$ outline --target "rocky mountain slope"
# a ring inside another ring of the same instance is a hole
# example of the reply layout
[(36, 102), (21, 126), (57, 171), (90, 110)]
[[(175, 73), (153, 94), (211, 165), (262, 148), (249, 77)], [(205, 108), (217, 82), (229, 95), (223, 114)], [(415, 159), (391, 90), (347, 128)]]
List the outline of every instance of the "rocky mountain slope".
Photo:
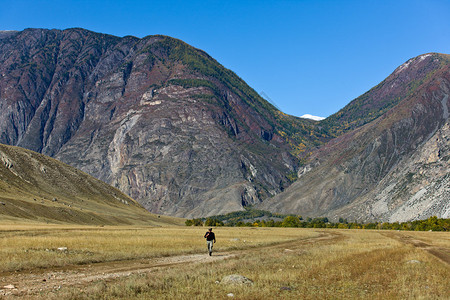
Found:
[(373, 220), (400, 221), (425, 218), (435, 215), (439, 217), (448, 218), (450, 214), (450, 169), (449, 162), (450, 134), (449, 129), (450, 55), (430, 53), (413, 58), (398, 68), (382, 83), (351, 103), (341, 111), (320, 123), (332, 135), (339, 136), (312, 153), (307, 163), (299, 172), (299, 179), (283, 193), (263, 203), (261, 207), (275, 211), (290, 212), (313, 216), (324, 215), (334, 218), (341, 217), (363, 221)]
[(118, 190), (72, 167), (44, 155), (18, 147), (4, 145), (0, 144), (0, 222), (39, 222), (112, 225), (138, 224), (147, 225), (178, 224), (183, 221), (174, 218), (154, 215), (150, 213), (135, 201)]
[(20, 32), (10, 32), (0, 36), (0, 142), (23, 147), (54, 157), (114, 186), (138, 201), (152, 212), (180, 216), (205, 216), (239, 210), (246, 205), (254, 204), (279, 193), (295, 179), (297, 156), (311, 146), (319, 145), (324, 138), (315, 128), (315, 122), (284, 115), (262, 98), (231, 71), (226, 69), (205, 53), (173, 38), (162, 36), (151, 36), (141, 39), (129, 36), (121, 38), (80, 29), (54, 30), (28, 29)]

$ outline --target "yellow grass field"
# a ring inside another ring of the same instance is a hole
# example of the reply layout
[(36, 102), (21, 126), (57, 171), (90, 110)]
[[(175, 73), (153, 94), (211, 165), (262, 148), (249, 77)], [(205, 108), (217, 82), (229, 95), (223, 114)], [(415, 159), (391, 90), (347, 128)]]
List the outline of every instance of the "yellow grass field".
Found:
[[(96, 262), (103, 262), (178, 255), (179, 254), (198, 253), (205, 250), (204, 235), (207, 229), (196, 227), (118, 227), (63, 226), (59, 225), (20, 225), (14, 226), (0, 225), (0, 271), (13, 271), (47, 267), (57, 267), (72, 264), (86, 264)], [(241, 249), (318, 235), (312, 231), (303, 231), (283, 230), (279, 228), (268, 228), (264, 229), (250, 228), (228, 228), (222, 227), (215, 230), (220, 242), (218, 248), (223, 250)], [(67, 247), (67, 251), (57, 251), (61, 247)]]
[[(203, 238), (206, 228), (182, 227), (107, 227), (61, 226), (5, 226), (0, 226), (0, 272), (4, 275), (1, 284), (9, 284), (5, 280), (15, 280), (16, 290), (2, 290), (4, 296), (17, 295), (30, 298), (51, 299), (231, 299), (227, 295), (232, 293), (234, 299), (450, 299), (450, 279), (450, 234), (446, 232), (405, 232), (389, 231), (279, 228), (215, 228), (217, 239), (212, 259), (206, 255), (206, 246)], [(73, 280), (69, 285), (65, 274), (88, 276), (93, 274), (97, 266), (105, 266), (121, 260), (121, 267), (131, 264), (150, 262), (159, 257), (178, 258), (177, 263), (157, 266), (125, 273), (108, 269), (114, 276), (99, 275), (90, 281)], [(221, 283), (223, 276), (240, 273), (252, 280), (252, 285), (226, 285)], [(20, 282), (33, 275), (39, 279), (40, 290), (27, 293)], [(189, 255), (201, 258), (195, 261), (183, 260)], [(68, 251), (58, 251), (57, 247), (67, 247)], [(39, 278), (50, 274), (44, 282)], [(88, 264), (90, 269), (79, 269)], [(58, 282), (55, 273), (62, 278)]]

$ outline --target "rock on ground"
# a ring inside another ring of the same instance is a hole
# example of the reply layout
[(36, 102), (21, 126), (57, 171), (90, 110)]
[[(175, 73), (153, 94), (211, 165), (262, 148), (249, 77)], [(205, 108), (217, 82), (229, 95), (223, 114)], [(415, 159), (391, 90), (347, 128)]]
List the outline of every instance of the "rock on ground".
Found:
[(235, 274), (231, 274), (233, 275), (228, 275), (224, 277), (223, 278), (221, 282), (223, 284), (242, 285), (253, 285), (253, 281), (246, 277), (241, 275)]

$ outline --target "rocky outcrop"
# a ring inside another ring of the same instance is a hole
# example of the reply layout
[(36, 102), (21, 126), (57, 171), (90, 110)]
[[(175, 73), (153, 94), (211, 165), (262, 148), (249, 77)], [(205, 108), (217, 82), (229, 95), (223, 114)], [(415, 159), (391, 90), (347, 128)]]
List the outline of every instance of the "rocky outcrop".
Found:
[(4, 34), (0, 42), (0, 142), (33, 150), (56, 158), (113, 185), (137, 200), (152, 212), (178, 216), (197, 217), (239, 210), (245, 205), (257, 203), (283, 190), (290, 183), (285, 174), (295, 171), (297, 160), (291, 153), (287, 138), (280, 135), (280, 119), (286, 118), (250, 88), (232, 72), (224, 68), (205, 53), (177, 40), (162, 36), (151, 36), (141, 39), (130, 37), (121, 38), (92, 32), (83, 29), (53, 30), (28, 29), (23, 31)]

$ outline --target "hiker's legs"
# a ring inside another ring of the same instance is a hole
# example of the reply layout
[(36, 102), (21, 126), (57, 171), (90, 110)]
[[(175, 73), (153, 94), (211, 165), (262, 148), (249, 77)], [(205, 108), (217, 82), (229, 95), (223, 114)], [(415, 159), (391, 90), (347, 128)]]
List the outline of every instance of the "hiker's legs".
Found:
[(207, 241), (207, 245), (210, 256), (211, 255), (213, 246), (213, 241)]

